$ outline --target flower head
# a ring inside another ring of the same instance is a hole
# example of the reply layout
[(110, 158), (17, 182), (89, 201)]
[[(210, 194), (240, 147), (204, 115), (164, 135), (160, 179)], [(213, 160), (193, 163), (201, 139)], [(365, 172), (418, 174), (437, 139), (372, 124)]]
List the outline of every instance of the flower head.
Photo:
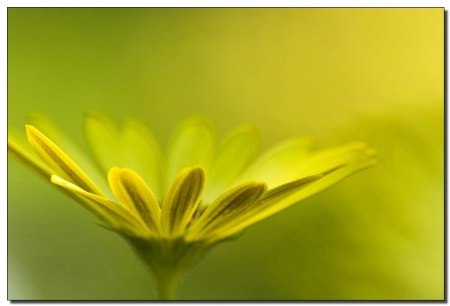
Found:
[(33, 125), (26, 125), (26, 135), (33, 151), (27, 149), (18, 136), (8, 136), (8, 151), (66, 192), (97, 216), (103, 226), (121, 235), (130, 243), (156, 276), (159, 286), (161, 297), (171, 297), (181, 276), (204, 256), (206, 252), (218, 243), (234, 237), (250, 226), (300, 201), (325, 189), (352, 174), (375, 164), (374, 151), (362, 142), (314, 152), (311, 140), (307, 138), (295, 138), (277, 145), (258, 156), (259, 139), (256, 129), (250, 126), (241, 126), (234, 130), (217, 146), (210, 122), (201, 117), (192, 117), (183, 122), (176, 131), (170, 143), (166, 158), (150, 131), (141, 123), (132, 119), (127, 119), (119, 129), (109, 117), (97, 112), (88, 112), (85, 118), (85, 135), (96, 161), (96, 166), (90, 164), (60, 133), (47, 118), (35, 114), (29, 118)]

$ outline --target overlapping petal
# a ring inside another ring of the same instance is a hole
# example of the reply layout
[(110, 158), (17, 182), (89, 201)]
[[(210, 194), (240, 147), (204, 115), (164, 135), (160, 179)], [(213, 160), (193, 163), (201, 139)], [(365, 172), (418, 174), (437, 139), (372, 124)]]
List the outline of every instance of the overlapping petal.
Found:
[(207, 205), (213, 201), (217, 197), (231, 186), (236, 179), (244, 170), (257, 154), (260, 144), (260, 139), (258, 131), (254, 126), (244, 125), (233, 130), (225, 137), (220, 146), (216, 156), (208, 173), (208, 179), (203, 198), (203, 204)]
[(96, 184), (108, 198), (112, 198), (112, 193), (110, 192), (108, 184), (103, 171), (101, 171), (96, 167), (95, 162), (80, 149), (62, 130), (52, 119), (41, 113), (37, 112), (32, 112), (27, 115), (27, 122), (37, 129), (54, 143), (68, 156), (75, 161), (79, 168), (83, 170), (89, 178), (96, 183)]
[(84, 122), (84, 129), (85, 137), (95, 159), (104, 173), (109, 171), (110, 168), (115, 167), (123, 167), (122, 158), (122, 153), (123, 147), (121, 144), (119, 134), (119, 130), (115, 123), (107, 116), (102, 113), (95, 111), (90, 111), (85, 113)]
[(164, 159), (159, 145), (153, 135), (144, 124), (134, 119), (126, 119), (122, 125), (121, 138), (123, 149), (123, 167), (131, 168), (138, 173), (151, 188), (156, 198), (160, 201), (162, 201), (164, 197), (163, 185), (164, 177), (163, 169), (164, 165)]
[(217, 237), (217, 239), (222, 239), (232, 235), (285, 209), (307, 198), (320, 192), (341, 181), (351, 175), (376, 164), (376, 161), (373, 156), (373, 152), (370, 149), (362, 153), (359, 157), (349, 164), (335, 167), (328, 170), (321, 174), (310, 176), (279, 186), (268, 191), (264, 197), (255, 202), (254, 206), (249, 210), (234, 220), (229, 224), (228, 229), (224, 229)]
[(249, 167), (237, 181), (239, 183), (256, 179), (264, 181), (271, 188), (275, 187), (290, 181), (297, 179), (302, 176), (294, 176), (290, 173), (293, 167), (303, 164), (303, 162), (311, 153), (313, 146), (313, 141), (308, 137), (299, 137), (297, 138), (291, 139), (278, 143), (261, 154), (258, 158), (253, 161)]
[(104, 197), (104, 193), (99, 188), (72, 159), (68, 156), (56, 145), (34, 127), (29, 125), (26, 126), (28, 139), (31, 145), (38, 155), (61, 177), (87, 191)]
[(127, 234), (133, 236), (149, 237), (151, 234), (145, 224), (138, 218), (123, 207), (105, 198), (86, 191), (79, 187), (54, 175), (51, 178), (52, 183), (81, 196), (88, 200), (86, 202), (88, 206), (87, 208), (99, 217), (102, 221), (106, 222), (109, 227), (122, 231)]
[(160, 221), (161, 209), (151, 190), (137, 173), (130, 169), (121, 169), (114, 167), (109, 172), (108, 177), (112, 191), (121, 205), (125, 207), (137, 217), (142, 219), (151, 231), (155, 234), (161, 234)]
[(152, 189), (157, 199), (162, 201), (163, 197), (163, 159), (161, 150), (159, 145), (150, 131), (140, 121), (133, 119), (129, 119), (125, 120), (120, 129), (108, 116), (96, 111), (90, 111), (86, 113), (84, 124), (85, 135), (90, 148), (100, 167), (105, 174), (113, 167), (125, 167), (130, 168), (139, 173)]
[(20, 134), (13, 128), (9, 126), (8, 133), (8, 154), (14, 157), (32, 169), (44, 178), (48, 180), (51, 177), (52, 173), (51, 169), (37, 157), (33, 150), (26, 150), (30, 146), (26, 143), (25, 143)]
[(198, 218), (190, 229), (186, 236), (187, 239), (198, 240), (206, 240), (218, 234), (228, 224), (232, 223), (234, 219), (238, 218), (244, 214), (263, 194), (267, 189), (266, 183), (260, 182), (248, 182), (226, 192), (215, 200), (211, 205), (206, 208), (202, 215)]
[(190, 117), (181, 124), (175, 132), (171, 140), (168, 152), (167, 164), (166, 189), (168, 189), (176, 175), (184, 168), (199, 165), (208, 170), (209, 167), (213, 158), (215, 146), (215, 138), (213, 129), (209, 121), (202, 117)]
[(169, 237), (176, 237), (182, 235), (196, 210), (200, 201), (205, 182), (205, 172), (202, 167), (196, 166), (197, 167), (186, 168), (181, 171), (176, 177), (171, 188), (163, 202), (161, 218), (161, 225), (165, 235)]
[[(93, 180), (59, 147), (33, 126), (26, 125), (28, 140), (35, 152), (45, 163), (40, 162), (33, 154), (27, 151), (11, 136), (8, 140), (8, 149), (10, 153), (31, 166), (43, 176), (72, 194), (109, 226), (132, 236), (151, 237), (165, 241), (177, 241), (181, 239), (193, 242), (203, 241), (213, 244), (236, 234), (250, 226), (288, 207), (337, 183), (350, 175), (375, 164), (374, 151), (364, 143), (355, 143), (319, 151), (312, 151), (313, 143), (308, 137), (296, 138), (277, 144), (255, 159), (259, 146), (259, 135), (253, 126), (241, 126), (229, 133), (215, 152), (215, 137), (210, 122), (200, 117), (190, 117), (180, 125), (170, 143), (166, 164), (160, 148), (150, 131), (137, 120), (127, 119), (120, 128), (108, 117), (98, 112), (88, 112), (85, 121), (85, 131), (88, 142), (101, 167), (108, 172), (108, 180), (113, 196), (108, 198)], [(31, 119), (57, 138), (61, 136), (51, 122), (34, 114)], [(116, 197), (118, 204), (109, 199)], [(206, 171), (210, 175), (206, 181)]]

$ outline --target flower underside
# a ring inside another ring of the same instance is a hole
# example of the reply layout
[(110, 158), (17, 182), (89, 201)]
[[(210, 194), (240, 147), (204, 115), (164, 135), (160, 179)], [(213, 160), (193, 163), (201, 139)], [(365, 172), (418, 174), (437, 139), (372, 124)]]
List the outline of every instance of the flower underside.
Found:
[(306, 138), (296, 138), (279, 144), (258, 156), (259, 138), (256, 129), (250, 126), (237, 127), (216, 146), (213, 129), (206, 119), (198, 117), (188, 118), (175, 132), (166, 158), (150, 131), (138, 121), (128, 118), (120, 129), (106, 116), (97, 112), (89, 112), (85, 119), (85, 135), (96, 161), (96, 165), (86, 158), (43, 116), (34, 113), (29, 119), (31, 125), (26, 125), (26, 134), (32, 150), (12, 131), (8, 138), (9, 152), (76, 199), (99, 218), (101, 225), (126, 237), (160, 279), (170, 271), (178, 273), (195, 262), (208, 249), (219, 242), (233, 237), (252, 225), (300, 201), (325, 189), (352, 174), (375, 164), (374, 151), (363, 143), (353, 143), (345, 146), (319, 151), (312, 150), (312, 141)]

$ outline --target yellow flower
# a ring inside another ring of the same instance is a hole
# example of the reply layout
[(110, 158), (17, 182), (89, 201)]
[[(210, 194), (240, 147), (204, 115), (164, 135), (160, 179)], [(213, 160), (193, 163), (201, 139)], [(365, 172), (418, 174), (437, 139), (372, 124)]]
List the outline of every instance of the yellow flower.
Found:
[[(190, 117), (179, 126), (170, 142), (166, 160), (150, 131), (141, 123), (132, 119), (126, 120), (120, 129), (106, 115), (91, 111), (85, 116), (85, 134), (100, 171), (79, 153), (48, 119), (34, 113), (29, 119), (33, 125), (26, 125), (27, 139), (33, 150), (29, 150), (18, 135), (8, 137), (8, 149), (10, 153), (69, 194), (98, 217), (102, 226), (119, 234), (125, 238), (153, 272), (156, 278), (161, 298), (173, 298), (179, 279), (217, 243), (233, 238), (250, 226), (294, 204), (331, 186), (352, 174), (375, 164), (374, 151), (362, 142), (324, 150), (312, 151), (312, 141), (307, 138), (296, 138), (280, 143), (258, 156), (259, 138), (256, 129), (251, 126), (241, 126), (234, 130), (217, 145), (212, 127), (206, 119), (199, 117)], [(41, 131), (50, 136), (55, 141), (50, 140)], [(84, 164), (84, 172), (79, 165)]]

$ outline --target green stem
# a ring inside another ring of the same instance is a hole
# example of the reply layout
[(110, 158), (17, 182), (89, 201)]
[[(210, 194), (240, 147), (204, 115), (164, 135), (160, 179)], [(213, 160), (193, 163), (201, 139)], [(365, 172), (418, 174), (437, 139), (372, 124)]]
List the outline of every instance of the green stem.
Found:
[(160, 274), (157, 276), (158, 290), (158, 294), (160, 299), (163, 300), (174, 300), (180, 279), (180, 277), (179, 273), (175, 273), (171, 271), (166, 271), (166, 273)]

